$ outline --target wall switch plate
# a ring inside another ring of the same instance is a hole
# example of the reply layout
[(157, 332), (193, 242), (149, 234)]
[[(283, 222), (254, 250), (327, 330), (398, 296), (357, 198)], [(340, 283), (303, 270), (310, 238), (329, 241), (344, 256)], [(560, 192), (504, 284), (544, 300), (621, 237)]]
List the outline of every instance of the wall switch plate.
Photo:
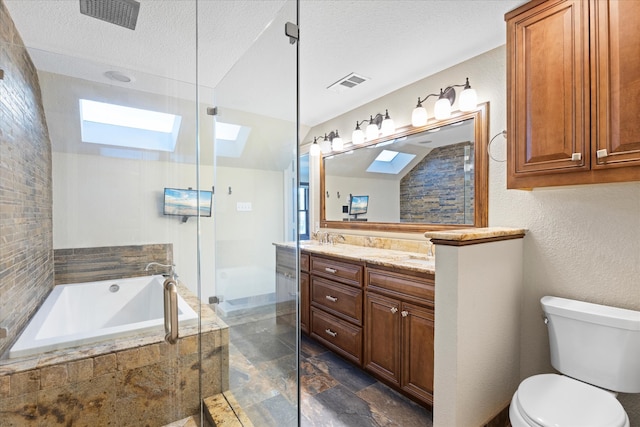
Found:
[(252, 211), (252, 203), (250, 202), (237, 202), (236, 210), (240, 212), (243, 211), (245, 212)]

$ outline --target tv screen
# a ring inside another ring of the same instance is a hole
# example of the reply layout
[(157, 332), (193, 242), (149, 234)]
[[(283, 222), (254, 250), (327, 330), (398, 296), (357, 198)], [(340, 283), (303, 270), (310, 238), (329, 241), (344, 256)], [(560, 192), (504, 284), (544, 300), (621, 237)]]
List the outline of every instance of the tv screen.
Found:
[(352, 196), (349, 205), (349, 215), (359, 215), (368, 213), (367, 212), (369, 195), (364, 196)]
[(212, 191), (199, 190), (200, 197), (198, 202), (198, 190), (188, 189), (164, 188), (164, 215), (193, 216), (199, 215), (203, 217), (210, 217), (212, 204)]

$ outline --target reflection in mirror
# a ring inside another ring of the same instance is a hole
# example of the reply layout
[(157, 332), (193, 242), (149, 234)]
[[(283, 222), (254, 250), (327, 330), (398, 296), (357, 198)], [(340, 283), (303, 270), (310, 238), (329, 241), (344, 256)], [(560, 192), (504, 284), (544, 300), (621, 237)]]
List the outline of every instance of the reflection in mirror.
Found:
[[(410, 228), (417, 230), (486, 226), (486, 119), (485, 112), (489, 105), (484, 104), (476, 111), (466, 114), (460, 114), (449, 120), (431, 124), (421, 128), (402, 131), (387, 140), (377, 140), (368, 145), (324, 157), (321, 177), (323, 186), (321, 201), (323, 208), (323, 226), (337, 228), (382, 229), (389, 230)], [(353, 198), (360, 198), (368, 195), (367, 213), (353, 211)]]

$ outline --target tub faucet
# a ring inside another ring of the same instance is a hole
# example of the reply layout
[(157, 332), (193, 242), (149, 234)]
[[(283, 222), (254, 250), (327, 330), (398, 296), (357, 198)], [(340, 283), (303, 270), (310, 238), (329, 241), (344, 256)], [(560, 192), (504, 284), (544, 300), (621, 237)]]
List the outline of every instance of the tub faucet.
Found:
[(164, 276), (170, 276), (172, 279), (177, 280), (178, 276), (175, 269), (175, 264), (163, 264), (156, 262), (151, 262), (146, 265), (144, 271), (149, 271), (149, 268), (153, 266), (157, 266), (162, 267), (169, 269), (169, 273), (168, 274), (164, 274)]

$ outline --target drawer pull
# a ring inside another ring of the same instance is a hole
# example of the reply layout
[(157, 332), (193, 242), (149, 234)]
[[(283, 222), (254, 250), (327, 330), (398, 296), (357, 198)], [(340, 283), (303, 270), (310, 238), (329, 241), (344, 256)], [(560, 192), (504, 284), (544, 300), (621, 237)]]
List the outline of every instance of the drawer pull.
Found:
[(326, 329), (325, 332), (329, 335), (333, 337), (336, 337), (337, 336), (337, 332), (334, 332), (329, 329)]
[(401, 313), (402, 317), (407, 317), (409, 314), (409, 312), (405, 310), (404, 309)]
[(330, 301), (335, 302), (337, 302), (338, 298), (337, 297), (329, 296), (331, 295), (326, 295), (325, 298)]
[(571, 160), (574, 161), (580, 161), (582, 160), (582, 156), (581, 153), (572, 153)]
[(601, 150), (597, 150), (596, 155), (598, 159), (605, 158), (608, 156), (608, 152), (607, 149), (599, 149)]
[(395, 314), (398, 310), (397, 307), (393, 307), (390, 309), (391, 313)]
[(337, 270), (332, 268), (326, 267), (325, 266), (325, 271), (329, 273), (333, 274), (337, 273)]

